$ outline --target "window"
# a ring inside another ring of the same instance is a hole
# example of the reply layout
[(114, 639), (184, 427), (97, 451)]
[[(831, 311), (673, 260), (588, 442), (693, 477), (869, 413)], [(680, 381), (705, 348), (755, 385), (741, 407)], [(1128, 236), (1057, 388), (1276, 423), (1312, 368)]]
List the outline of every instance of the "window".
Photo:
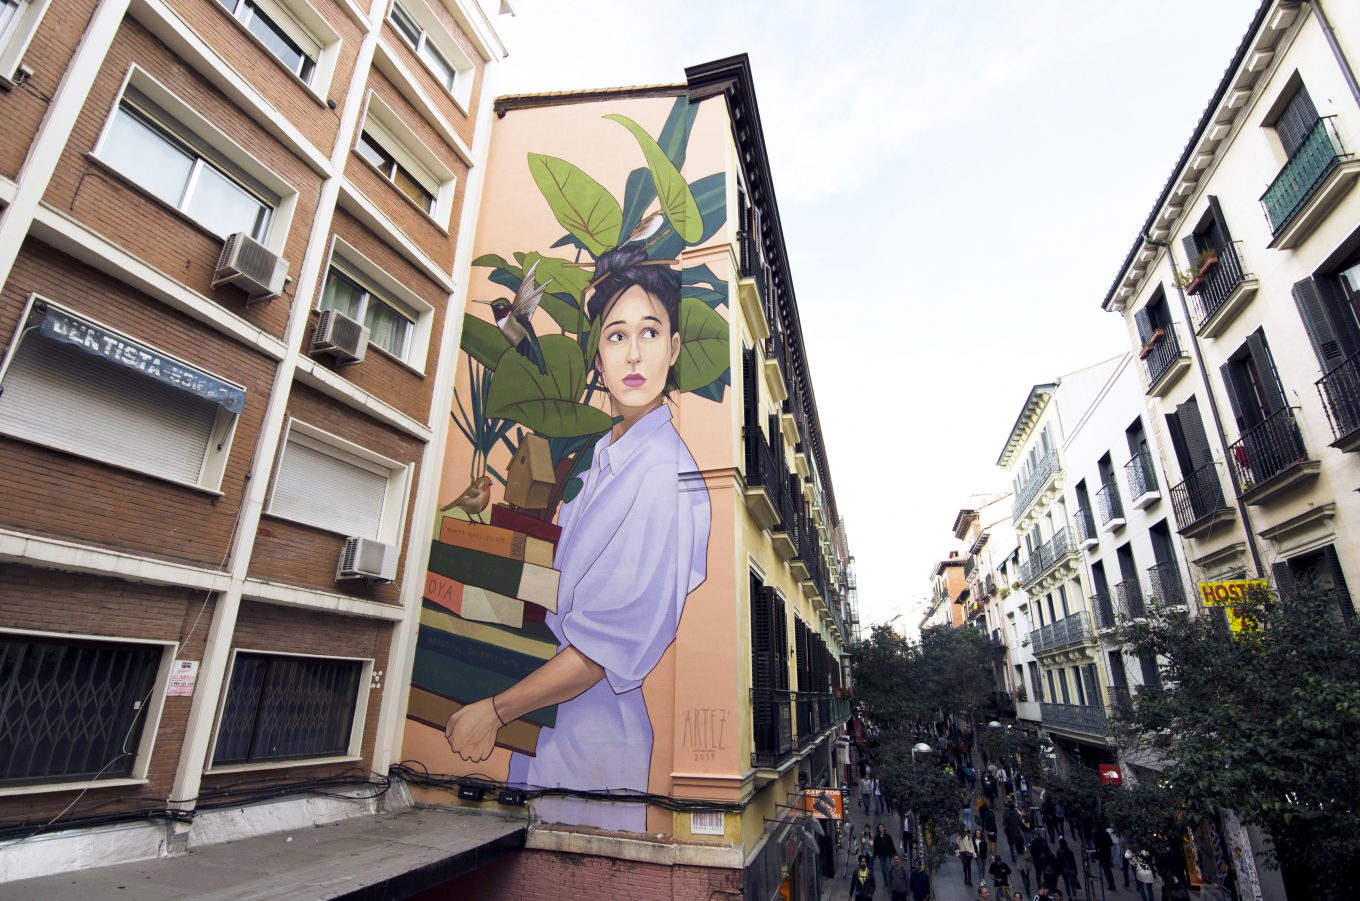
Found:
[(406, 196), (426, 213), (433, 213), (435, 206), (435, 192), (429, 188), (406, 167), (398, 163), (396, 159), (369, 130), (365, 129), (361, 134), (357, 148), (358, 154), (376, 168)]
[(1040, 672), (1036, 662), (1030, 661), (1026, 665), (1034, 695), (1033, 701), (1041, 701), (1045, 700), (1042, 681), (1040, 677)]
[(365, 285), (342, 270), (332, 266), (328, 273), (319, 308), (336, 310), (366, 325), (370, 331), (370, 343), (403, 361), (408, 358), (415, 321), (396, 304), (369, 290)]
[(17, 28), (25, 4), (17, 0), (0, 0), (0, 46), (7, 42)]
[(1285, 395), (1262, 330), (1248, 336), (1246, 342), (1221, 368), (1221, 374), (1240, 432), (1246, 432), (1286, 407)]
[(1272, 566), (1278, 593), (1286, 599), (1297, 593), (1317, 593), (1334, 599), (1341, 619), (1347, 623), (1355, 619), (1355, 609), (1335, 546), (1327, 545), (1319, 550), (1291, 557)]
[(165, 646), (151, 643), (127, 643), (5, 633), (0, 634), (0, 751), (0, 788), (58, 782), (136, 777), (144, 773), (164, 690), (158, 690)]
[(45, 446), (180, 483), (215, 489), (220, 483), (236, 420), (244, 405), (245, 390), (37, 297), (31, 299), (16, 346), (0, 378), (0, 432)]
[(52, 0), (0, 0), (0, 86), (13, 87), (19, 66), (25, 55), (47, 9)]
[(1321, 370), (1324, 374), (1334, 369), (1360, 351), (1360, 325), (1357, 325), (1356, 311), (1360, 301), (1360, 255), (1347, 262), (1335, 276), (1321, 274), (1301, 280), (1293, 286), (1292, 293)]
[(243, 177), (228, 173), (230, 168), (220, 161), (212, 161), (174, 133), (171, 117), (136, 88), (128, 87), (100, 143), (96, 156), (150, 193), (223, 238), (241, 231), (263, 242), (276, 200), (266, 201), (259, 192), (245, 186)]
[(278, 655), (237, 651), (234, 660), (219, 723), (213, 758), (213, 765), (290, 760), (313, 757), (353, 756), (357, 708), (365, 661), (360, 660)]
[(1304, 144), (1319, 119), (1315, 106), (1305, 87), (1300, 85), (1287, 102), (1274, 123), (1274, 127), (1287, 157), (1292, 158)]
[(1050, 670), (1045, 673), (1048, 683), (1048, 697), (1051, 698), (1054, 703), (1056, 703), (1058, 699), (1058, 695), (1055, 684), (1054, 672)]
[(394, 2), (390, 17), (394, 26), (426, 64), (436, 79), (452, 93), (458, 81), (458, 69), (435, 45), (429, 34), (405, 8)]
[(395, 545), (401, 527), (409, 477), (409, 467), (381, 457), (358, 446), (294, 420), (290, 423), (277, 468), (268, 510), (269, 514), (345, 536), (363, 537)]
[(269, 0), (219, 0), (225, 8), (247, 28), (272, 53), (291, 71), (306, 83), (311, 83), (320, 48), (282, 7)]

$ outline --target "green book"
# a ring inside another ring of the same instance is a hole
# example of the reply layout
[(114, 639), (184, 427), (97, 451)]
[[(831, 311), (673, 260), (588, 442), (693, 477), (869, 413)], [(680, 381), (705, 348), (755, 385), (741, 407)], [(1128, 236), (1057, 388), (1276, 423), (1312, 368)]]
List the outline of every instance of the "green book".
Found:
[[(544, 660), (481, 642), (454, 635), (423, 625), (419, 631), (412, 675), (412, 685), (468, 704), (489, 697), (507, 689), (544, 664)], [(555, 726), (556, 707), (552, 706), (529, 713), (524, 719), (549, 727)]]

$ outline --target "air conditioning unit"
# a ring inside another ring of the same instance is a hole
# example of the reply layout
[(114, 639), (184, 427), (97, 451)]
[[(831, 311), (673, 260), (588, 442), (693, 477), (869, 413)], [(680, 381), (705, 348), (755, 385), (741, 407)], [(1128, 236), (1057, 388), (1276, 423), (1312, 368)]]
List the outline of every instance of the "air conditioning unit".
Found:
[(244, 233), (235, 233), (226, 239), (214, 273), (212, 284), (214, 288), (231, 283), (245, 292), (249, 303), (272, 299), (282, 293), (287, 278), (289, 263)]
[(366, 579), (376, 582), (391, 582), (395, 579), (398, 556), (398, 550), (396, 546), (361, 537), (348, 537), (346, 541), (336, 570), (336, 580)]
[(364, 359), (369, 337), (369, 329), (357, 321), (335, 310), (324, 310), (320, 314), (313, 337), (310, 349), (311, 354), (324, 354), (332, 356), (341, 364), (356, 363)]

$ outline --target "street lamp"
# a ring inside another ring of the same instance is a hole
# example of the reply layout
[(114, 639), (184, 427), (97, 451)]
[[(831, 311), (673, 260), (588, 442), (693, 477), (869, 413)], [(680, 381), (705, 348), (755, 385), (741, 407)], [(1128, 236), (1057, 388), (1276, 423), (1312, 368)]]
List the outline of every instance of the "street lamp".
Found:
[(932, 746), (922, 741), (912, 746), (911, 750), (914, 756), (919, 753), (931, 753), (935, 750)]
[(996, 729), (1002, 728), (1002, 723), (996, 720), (992, 720), (987, 724), (989, 728)]

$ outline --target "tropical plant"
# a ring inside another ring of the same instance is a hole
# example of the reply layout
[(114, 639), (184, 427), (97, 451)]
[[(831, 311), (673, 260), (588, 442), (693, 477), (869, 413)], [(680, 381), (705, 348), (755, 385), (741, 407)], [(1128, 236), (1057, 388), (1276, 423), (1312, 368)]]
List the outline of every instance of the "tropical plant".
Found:
[[(629, 173), (621, 202), (576, 164), (534, 152), (528, 155), (529, 170), (552, 215), (567, 233), (549, 249), (566, 248), (566, 257), (535, 251), (515, 251), (509, 259), (495, 253), (479, 256), (472, 265), (490, 270), (489, 280), (513, 294), (532, 268), (536, 284), (548, 286), (538, 306), (553, 326), (537, 325), (544, 369), (514, 349), (495, 325), (469, 313), (464, 318), (462, 348), (477, 365), (473, 408), (453, 417), (474, 448), (473, 475), (498, 441), (514, 452), (506, 424), (517, 424), (548, 439), (557, 484), (550, 503), (541, 515), (550, 519), (558, 503), (575, 497), (597, 438), (610, 428), (613, 420), (600, 406), (604, 388), (592, 371), (601, 324), (586, 312), (595, 259), (628, 241), (655, 203), (664, 224), (644, 244), (648, 264), (673, 265), (682, 249), (709, 240), (726, 221), (724, 173), (720, 172), (689, 182), (680, 174), (698, 106), (678, 97), (657, 139), (625, 115), (605, 116), (625, 128), (638, 143), (645, 165)], [(729, 304), (728, 285), (706, 265), (683, 267), (678, 324), (681, 348), (671, 389), (721, 403), (730, 380), (728, 324), (717, 308)]]

